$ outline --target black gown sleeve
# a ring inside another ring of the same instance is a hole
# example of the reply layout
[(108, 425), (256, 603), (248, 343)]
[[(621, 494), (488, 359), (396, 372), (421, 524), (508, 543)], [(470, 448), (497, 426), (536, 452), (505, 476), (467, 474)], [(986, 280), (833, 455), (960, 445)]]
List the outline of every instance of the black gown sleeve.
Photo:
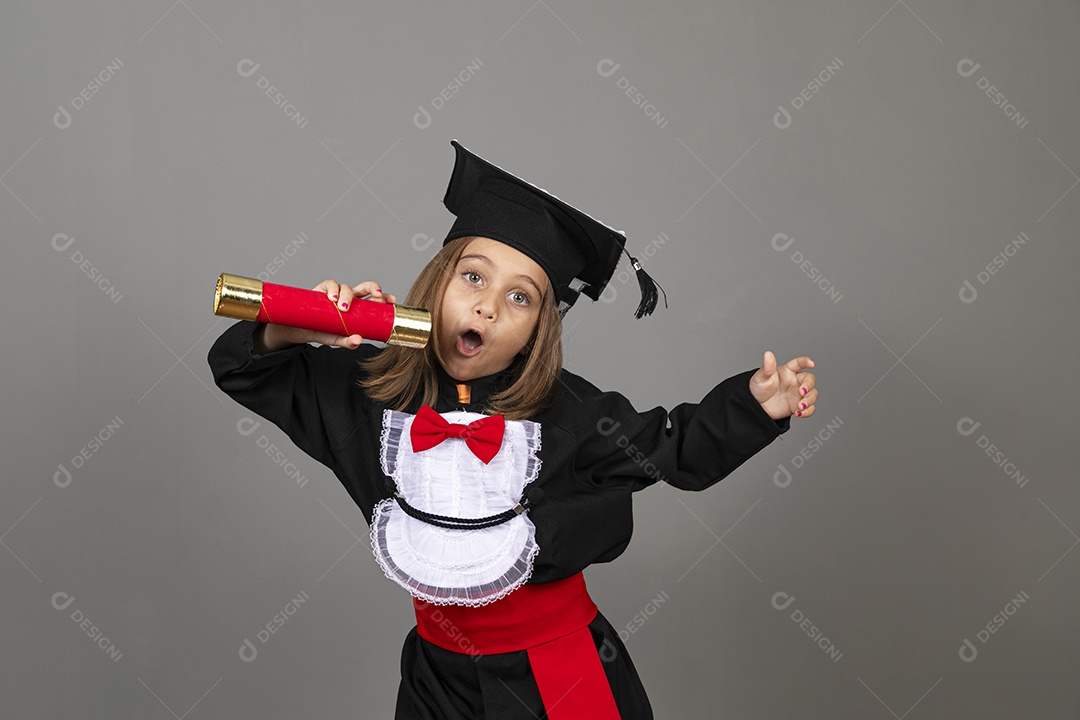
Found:
[(340, 466), (334, 451), (365, 423), (366, 394), (355, 385), (359, 375), (357, 361), (379, 349), (364, 343), (354, 351), (324, 346), (301, 344), (261, 355), (254, 353), (253, 334), (261, 324), (249, 321), (239, 321), (225, 331), (210, 348), (208, 359), (216, 385), (235, 401), (281, 428), (302, 451), (335, 471)]
[(660, 481), (681, 489), (701, 491), (720, 481), (756, 453), (790, 428), (790, 416), (775, 422), (749, 391), (749, 380), (757, 368), (735, 375), (721, 382), (698, 403), (681, 403), (668, 412), (660, 406), (644, 413), (636, 411), (627, 398), (617, 392), (600, 392), (578, 377), (581, 417), (592, 417), (593, 423), (575, 423), (579, 446), (574, 463), (577, 477), (599, 488), (618, 488), (638, 490)]

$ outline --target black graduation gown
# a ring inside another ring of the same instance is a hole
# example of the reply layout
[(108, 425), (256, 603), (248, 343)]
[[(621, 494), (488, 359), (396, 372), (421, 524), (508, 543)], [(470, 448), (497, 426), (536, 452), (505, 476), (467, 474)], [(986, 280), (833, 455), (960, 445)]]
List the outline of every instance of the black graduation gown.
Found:
[[(632, 533), (632, 493), (660, 481), (681, 489), (699, 491), (715, 484), (790, 427), (790, 417), (774, 422), (749, 392), (749, 379), (756, 367), (722, 381), (699, 402), (638, 412), (622, 394), (604, 391), (564, 369), (551, 407), (533, 419), (542, 426), (541, 470), (527, 492), (538, 551), (529, 583), (545, 583), (569, 577), (595, 562), (609, 562), (625, 551)], [(378, 346), (363, 344), (355, 351), (303, 344), (259, 356), (252, 349), (256, 322), (239, 321), (224, 332), (212, 346), (208, 358), (216, 384), (236, 401), (281, 428), (301, 450), (333, 470), (370, 525), (375, 504), (393, 495), (391, 485), (380, 464), (380, 436), (384, 406), (371, 400), (356, 383), (363, 373), (357, 361), (381, 352)], [(406, 639), (402, 655), (397, 718), (464, 720), (475, 718), (543, 718), (544, 711), (525, 651), (476, 657), (446, 651), (419, 637), (413, 627)], [(648, 700), (623, 644), (602, 613), (589, 625), (623, 720), (653, 718)], [(440, 369), (440, 398), (434, 410), (482, 412), (484, 400), (510, 383), (508, 372), (499, 373), (471, 381), (471, 404), (459, 404), (454, 380)], [(418, 400), (407, 412), (419, 410)]]

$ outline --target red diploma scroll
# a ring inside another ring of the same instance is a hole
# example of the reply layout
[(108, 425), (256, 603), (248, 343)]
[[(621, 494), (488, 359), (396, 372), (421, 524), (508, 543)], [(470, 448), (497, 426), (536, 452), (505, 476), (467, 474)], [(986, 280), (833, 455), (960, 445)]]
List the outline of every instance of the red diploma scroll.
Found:
[(343, 311), (322, 292), (280, 285), (240, 276), (223, 273), (218, 278), (213, 311), (216, 315), (325, 332), (344, 336), (359, 334), (365, 339), (417, 348), (424, 348), (430, 335), (431, 321), (428, 310), (366, 300), (354, 299), (347, 311)]

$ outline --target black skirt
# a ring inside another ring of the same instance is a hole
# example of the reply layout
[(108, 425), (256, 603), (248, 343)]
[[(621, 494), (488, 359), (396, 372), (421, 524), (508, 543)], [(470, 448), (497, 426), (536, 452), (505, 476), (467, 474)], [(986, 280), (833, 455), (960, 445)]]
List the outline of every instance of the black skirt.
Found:
[[(447, 651), (421, 638), (414, 627), (406, 637), (401, 658), (401, 678), (394, 720), (544, 720), (547, 715), (525, 651), (476, 656)], [(625, 647), (610, 623), (599, 612), (589, 627), (622, 720), (652, 720), (653, 713), (642, 683)]]

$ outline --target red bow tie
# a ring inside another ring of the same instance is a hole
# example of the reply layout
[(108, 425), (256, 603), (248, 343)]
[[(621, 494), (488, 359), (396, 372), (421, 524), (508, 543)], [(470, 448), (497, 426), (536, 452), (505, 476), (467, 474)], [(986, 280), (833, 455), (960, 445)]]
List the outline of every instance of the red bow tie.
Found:
[(500, 449), (505, 427), (504, 417), (500, 415), (484, 417), (468, 424), (452, 424), (427, 405), (422, 405), (411, 425), (410, 436), (414, 452), (419, 452), (435, 447), (448, 437), (461, 438), (465, 440), (467, 447), (486, 465), (493, 459)]

